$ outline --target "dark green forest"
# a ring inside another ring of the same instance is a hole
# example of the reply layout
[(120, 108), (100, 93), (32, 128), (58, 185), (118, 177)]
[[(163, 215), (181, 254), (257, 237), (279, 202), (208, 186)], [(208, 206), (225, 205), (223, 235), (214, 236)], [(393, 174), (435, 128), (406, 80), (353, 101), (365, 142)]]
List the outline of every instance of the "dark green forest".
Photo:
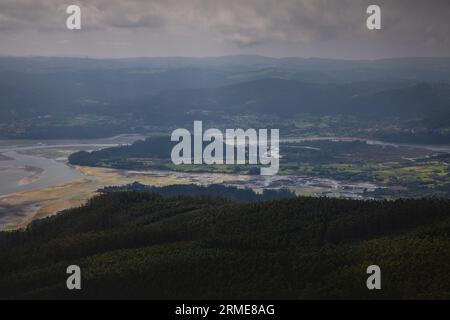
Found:
[(222, 198), (237, 201), (258, 201), (271, 200), (295, 197), (295, 193), (287, 189), (281, 189), (277, 190), (269, 189), (264, 189), (260, 194), (251, 189), (246, 189), (216, 184), (205, 186), (201, 186), (193, 184), (183, 185), (153, 186), (141, 184), (138, 181), (130, 184), (121, 186), (107, 186), (96, 191), (100, 193), (105, 193), (129, 191), (148, 192), (153, 192), (165, 197), (187, 196), (198, 197), (217, 197), (218, 194)]
[[(450, 299), (450, 199), (425, 199), (386, 201), (362, 201), (338, 199), (301, 197), (260, 202), (241, 202), (209, 197), (164, 197), (154, 192), (120, 191), (102, 194), (91, 199), (85, 206), (64, 211), (54, 216), (34, 221), (26, 230), (0, 233), (0, 298), (109, 298), (178, 299), (214, 298), (331, 299), (413, 299)], [(68, 291), (65, 286), (67, 265), (78, 264), (82, 271), (82, 290)], [(366, 287), (366, 268), (372, 264), (380, 265), (382, 273), (382, 290), (369, 291)]]

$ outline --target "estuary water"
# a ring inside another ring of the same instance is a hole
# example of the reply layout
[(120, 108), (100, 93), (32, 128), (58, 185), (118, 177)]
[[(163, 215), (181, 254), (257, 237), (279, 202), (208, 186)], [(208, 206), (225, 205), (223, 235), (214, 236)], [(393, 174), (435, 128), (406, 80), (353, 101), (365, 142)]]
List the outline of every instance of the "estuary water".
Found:
[[(25, 140), (0, 140), (0, 196), (22, 191), (45, 188), (58, 185), (84, 177), (82, 173), (67, 163), (66, 157), (57, 157), (58, 152), (64, 151), (68, 154), (79, 150), (95, 150), (130, 143), (144, 137), (135, 135), (121, 135), (112, 138), (92, 140), (70, 140), (66, 141), (54, 140), (41, 141)], [(137, 177), (141, 175), (146, 177), (150, 176), (162, 179), (169, 178), (178, 178), (190, 181), (195, 184), (204, 185), (219, 183), (245, 188), (249, 188), (259, 191), (263, 189), (274, 189), (287, 188), (294, 191), (298, 194), (353, 198), (362, 198), (365, 191), (372, 191), (379, 187), (370, 183), (352, 183), (327, 179), (292, 175), (267, 177), (259, 176), (247, 176), (228, 174), (224, 180), (224, 174), (198, 173), (186, 173), (166, 171), (147, 171), (143, 172), (118, 170)], [(336, 138), (329, 138), (317, 137), (315, 138), (291, 138), (282, 140), (281, 142), (294, 142), (314, 140), (350, 141), (357, 140), (366, 141), (372, 144), (384, 144), (394, 146), (402, 146), (398, 144), (386, 143), (385, 142), (344, 137)], [(450, 146), (429, 146), (417, 145), (418, 148), (427, 148), (431, 150), (450, 152)]]
[[(268, 189), (288, 189), (299, 195), (360, 199), (371, 197), (366, 193), (383, 187), (371, 183), (340, 181), (330, 179), (296, 175), (281, 175), (271, 176), (207, 173), (192, 173), (156, 170), (145, 171), (123, 170), (100, 168), (77, 168), (68, 164), (67, 157), (71, 153), (82, 150), (89, 151), (131, 143), (144, 137), (133, 135), (121, 135), (107, 139), (66, 141), (57, 140), (36, 141), (30, 140), (12, 141), (0, 140), (0, 230), (13, 229), (22, 226), (37, 218), (47, 216), (68, 208), (81, 205), (93, 196), (97, 190), (106, 186), (127, 184), (137, 181), (143, 184), (161, 186), (176, 184), (192, 184), (203, 185), (218, 184), (252, 189), (258, 192)], [(319, 140), (345, 141), (364, 140), (357, 138), (289, 138), (280, 142), (296, 141), (297, 142), (314, 139)], [(450, 146), (407, 146), (439, 152), (450, 152)], [(366, 141), (372, 144), (384, 144), (392, 146), (405, 146), (377, 141)]]
[[(144, 137), (138, 135), (120, 135), (113, 137), (104, 139), (82, 140), (47, 140), (43, 141), (31, 140), (0, 140), (0, 196), (17, 192), (45, 188), (61, 184), (77, 179), (84, 178), (82, 174), (72, 166), (67, 163), (66, 157), (59, 158), (53, 155), (64, 151), (68, 153), (83, 150), (96, 150), (130, 143)], [(40, 151), (35, 154), (32, 151)]]
[(0, 161), (0, 176), (1, 180), (0, 187), (0, 195), (22, 191), (30, 190), (39, 188), (43, 188), (64, 183), (71, 180), (83, 177), (76, 169), (63, 162), (38, 156), (27, 155), (13, 151), (7, 151), (2, 154), (11, 159)]

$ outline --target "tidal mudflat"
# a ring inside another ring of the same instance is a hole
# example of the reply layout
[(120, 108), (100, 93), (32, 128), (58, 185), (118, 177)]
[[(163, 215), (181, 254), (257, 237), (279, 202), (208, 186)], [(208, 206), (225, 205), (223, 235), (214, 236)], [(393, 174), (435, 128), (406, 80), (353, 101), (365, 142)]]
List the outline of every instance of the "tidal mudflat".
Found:
[(187, 173), (167, 171), (133, 171), (102, 168), (80, 167), (70, 167), (77, 172), (77, 177), (55, 185), (11, 193), (0, 196), (0, 229), (11, 229), (24, 227), (33, 220), (47, 216), (68, 208), (81, 205), (93, 196), (97, 190), (106, 186), (128, 184), (136, 181), (146, 185), (163, 186), (177, 184), (196, 184), (201, 185), (220, 184), (245, 188), (251, 188), (257, 191), (261, 191), (266, 188), (272, 189), (287, 188), (303, 195), (317, 195), (340, 196), (352, 198), (361, 198), (364, 190), (377, 188), (370, 184), (347, 184), (328, 179), (324, 179), (290, 176), (265, 177), (231, 174), (203, 173)]
[(78, 150), (95, 150), (109, 146), (130, 143), (138, 138), (134, 136), (117, 136), (119, 137), (104, 140), (40, 142), (30, 141), (12, 142), (8, 145), (5, 141), (0, 141), (0, 229), (12, 229), (26, 226), (34, 219), (54, 214), (65, 209), (83, 204), (95, 194), (97, 190), (106, 186), (129, 184), (136, 181), (146, 185), (163, 186), (174, 184), (195, 184), (202, 185), (219, 184), (244, 188), (250, 188), (258, 192), (264, 189), (276, 189), (285, 188), (293, 191), (299, 195), (355, 198), (360, 199), (366, 197), (365, 193), (381, 188), (373, 183), (340, 181), (332, 179), (287, 174), (274, 176), (245, 175), (224, 173), (203, 173), (164, 171), (159, 170), (141, 171), (72, 166), (67, 163), (67, 156), (71, 153)]

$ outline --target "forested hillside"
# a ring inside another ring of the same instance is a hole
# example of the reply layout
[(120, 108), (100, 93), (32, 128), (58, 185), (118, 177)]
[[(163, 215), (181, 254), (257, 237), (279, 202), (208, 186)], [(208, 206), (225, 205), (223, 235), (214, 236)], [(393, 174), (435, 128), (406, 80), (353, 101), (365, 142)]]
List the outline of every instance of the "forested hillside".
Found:
[[(49, 218), (35, 221), (24, 231), (0, 233), (0, 298), (223, 298), (266, 298), (289, 299), (316, 298), (450, 298), (450, 200), (431, 199), (386, 201), (357, 201), (321, 198), (297, 198), (259, 202), (239, 202), (209, 198), (176, 197), (168, 198), (149, 192), (113, 192), (93, 198), (83, 207), (71, 209)], [(80, 265), (82, 272), (82, 291), (70, 291), (65, 288), (66, 267), (72, 264)], [(366, 287), (366, 268), (374, 263), (382, 269), (382, 290), (369, 291)]]

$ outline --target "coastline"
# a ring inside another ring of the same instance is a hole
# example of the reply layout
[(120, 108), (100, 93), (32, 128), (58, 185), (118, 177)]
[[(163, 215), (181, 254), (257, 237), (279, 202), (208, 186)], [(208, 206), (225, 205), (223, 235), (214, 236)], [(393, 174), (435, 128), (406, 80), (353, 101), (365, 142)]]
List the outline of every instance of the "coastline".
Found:
[(45, 188), (17, 192), (0, 196), (0, 231), (13, 230), (24, 228), (34, 220), (47, 217), (69, 208), (80, 206), (87, 202), (91, 197), (95, 196), (97, 190), (105, 186), (126, 184), (138, 181), (142, 183), (161, 186), (173, 184), (187, 184), (191, 183), (190, 179), (173, 176), (169, 177), (147, 176), (111, 169), (83, 167), (75, 167), (85, 178), (69, 181), (65, 183)]
[[(61, 151), (56, 152), (52, 145), (39, 146), (38, 147), (39, 152), (35, 156), (43, 157), (47, 155), (53, 161), (62, 162), (67, 166), (78, 172), (78, 176), (70, 180), (43, 187), (30, 188), (26, 190), (0, 195), (0, 230), (13, 230), (24, 228), (33, 220), (53, 215), (63, 210), (82, 205), (96, 194), (97, 190), (107, 186), (123, 185), (138, 182), (144, 184), (158, 186), (165, 186), (173, 184), (225, 184), (246, 187), (250, 181), (257, 188), (267, 187), (266, 183), (273, 185), (292, 182), (288, 180), (290, 176), (280, 176), (281, 181), (263, 180), (255, 181), (253, 176), (222, 173), (205, 173), (201, 174), (192, 172), (160, 171), (156, 170), (148, 171), (113, 169), (109, 168), (76, 166), (69, 164), (65, 157), (67, 144)], [(319, 181), (295, 181), (301, 184), (298, 194), (313, 196), (320, 193), (325, 188), (330, 188), (331, 192), (346, 192), (346, 187), (351, 193), (354, 186), (348, 186), (338, 181)], [(27, 177), (18, 180), (17, 185), (28, 185), (38, 181), (44, 175), (52, 172), (31, 165), (24, 168), (32, 174)], [(26, 152), (32, 152), (33, 147), (28, 146)], [(51, 153), (45, 153), (46, 148), (52, 149)], [(302, 179), (298, 175), (294, 179)], [(337, 183), (330, 187), (331, 182)], [(83, 144), (84, 146), (93, 144)], [(0, 153), (0, 157), (5, 155)]]

